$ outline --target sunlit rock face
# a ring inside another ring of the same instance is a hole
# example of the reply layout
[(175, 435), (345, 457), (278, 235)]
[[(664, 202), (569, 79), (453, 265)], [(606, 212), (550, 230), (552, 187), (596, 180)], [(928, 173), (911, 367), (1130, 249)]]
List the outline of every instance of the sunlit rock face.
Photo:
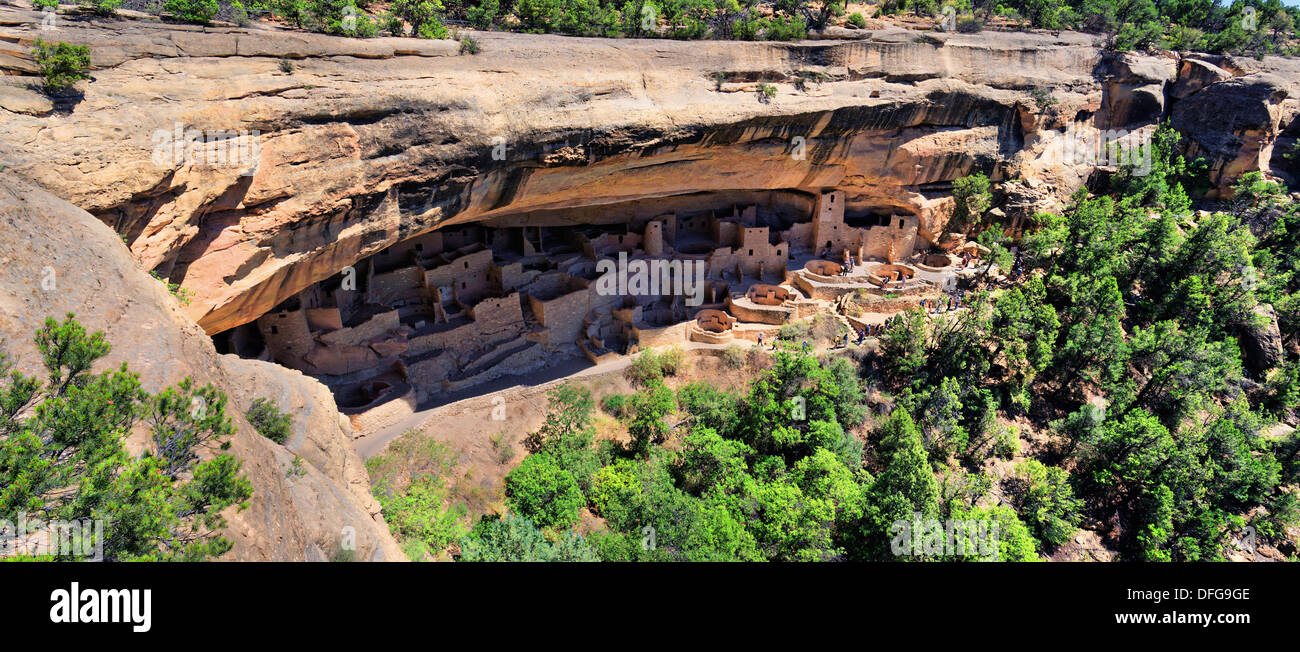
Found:
[[(932, 240), (944, 229), (951, 180), (980, 169), (998, 180), (1019, 177), (1015, 205), (1024, 216), (1059, 201), (1084, 181), (1092, 164), (1061, 154), (1062, 135), (1072, 128), (1132, 131), (1170, 117), (1191, 135), (1190, 148), (1209, 157), (1220, 189), (1249, 169), (1268, 169), (1273, 142), (1295, 126), (1296, 62), (1205, 58), (1204, 65), (1184, 65), (1189, 57), (1108, 54), (1089, 36), (1074, 34), (863, 32), (861, 40), (768, 43), (613, 40), (482, 33), (480, 55), (458, 55), (456, 43), (387, 38), (360, 40), (305, 34), (96, 20), (64, 24), (59, 39), (91, 45), (94, 78), (79, 101), (48, 104), (19, 83), (6, 83), (0, 105), (11, 114), (0, 123), (0, 159), (12, 170), (97, 216), (123, 236), (138, 261), (194, 293), (187, 311), (210, 335), (250, 322), (315, 283), (394, 244), (441, 226), (468, 223), (557, 225), (618, 219), (600, 207), (717, 193), (844, 190), (851, 211), (915, 215), (921, 237)], [(0, 66), (17, 76), (34, 72), (27, 50), (39, 33), (37, 15), (5, 7), (0, 10)], [(775, 86), (775, 97), (761, 100), (760, 83)], [(1213, 119), (1230, 107), (1233, 120)]]

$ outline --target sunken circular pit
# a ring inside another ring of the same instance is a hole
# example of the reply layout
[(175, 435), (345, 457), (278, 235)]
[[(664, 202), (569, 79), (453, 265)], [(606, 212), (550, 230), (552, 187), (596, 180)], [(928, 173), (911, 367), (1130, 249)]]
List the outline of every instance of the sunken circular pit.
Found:
[(843, 271), (843, 266), (837, 263), (827, 260), (815, 259), (807, 262), (804, 266), (805, 270), (813, 274), (829, 277), (840, 275)]

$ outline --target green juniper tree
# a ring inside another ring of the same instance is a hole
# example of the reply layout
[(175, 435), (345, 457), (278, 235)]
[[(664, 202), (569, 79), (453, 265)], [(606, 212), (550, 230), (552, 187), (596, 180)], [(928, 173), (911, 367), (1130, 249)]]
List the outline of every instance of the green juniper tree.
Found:
[(89, 47), (84, 45), (74, 45), (61, 41), (53, 43), (46, 42), (37, 38), (31, 52), (42, 76), (45, 92), (52, 94), (61, 93), (68, 90), (78, 81), (91, 78), (88, 72), (90, 66)]
[[(242, 462), (224, 451), (235, 428), (225, 413), (226, 397), (212, 386), (196, 386), (189, 378), (153, 396), (143, 390), (138, 377), (124, 366), (95, 373), (91, 368), (112, 350), (101, 332), (89, 333), (69, 314), (63, 323), (50, 318), (36, 334), (35, 342), (47, 373), (45, 378), (29, 377), (14, 369), (14, 364), (0, 355), (0, 513), (9, 518), (24, 512), (30, 519), (102, 519), (105, 523), (101, 544), (107, 560), (199, 560), (217, 557), (230, 550), (231, 542), (219, 535), (226, 522), (220, 513), (229, 506), (246, 507), (253, 486), (240, 472)], [(140, 456), (129, 453), (124, 440), (138, 429), (149, 433), (148, 445)]]

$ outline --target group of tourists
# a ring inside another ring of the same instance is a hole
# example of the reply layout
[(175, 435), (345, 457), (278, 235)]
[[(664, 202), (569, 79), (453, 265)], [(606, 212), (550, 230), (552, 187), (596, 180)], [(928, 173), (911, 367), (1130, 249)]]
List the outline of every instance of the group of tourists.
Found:
[(920, 300), (919, 305), (922, 310), (929, 314), (935, 314), (953, 311), (960, 308), (962, 299), (960, 295), (950, 295), (945, 298), (927, 300), (927, 299)]
[(853, 344), (859, 346), (863, 344), (866, 338), (871, 337), (880, 337), (884, 334), (897, 317), (890, 317), (885, 323), (879, 324), (866, 324), (862, 329), (855, 329), (853, 334), (846, 333), (841, 336), (837, 336), (835, 342), (835, 348), (843, 347), (847, 347), (852, 337)]
[[(764, 333), (760, 331), (757, 335), (757, 345), (760, 349), (764, 347)], [(775, 352), (778, 348), (779, 340), (779, 336), (773, 338), (770, 349)]]

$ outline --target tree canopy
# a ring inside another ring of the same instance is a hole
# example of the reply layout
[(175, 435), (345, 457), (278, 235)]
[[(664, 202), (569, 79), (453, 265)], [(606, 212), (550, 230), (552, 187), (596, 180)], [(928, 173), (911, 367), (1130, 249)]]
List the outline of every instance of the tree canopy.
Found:
[[(240, 472), (242, 462), (224, 451), (235, 428), (226, 414), (227, 398), (211, 385), (197, 386), (189, 378), (156, 394), (149, 394), (126, 365), (98, 372), (92, 370), (112, 349), (101, 332), (88, 333), (70, 313), (62, 323), (50, 317), (34, 336), (46, 373), (45, 379), (26, 376), (0, 351), (0, 515), (14, 524), (21, 513), (30, 521), (101, 520), (104, 529), (80, 545), (102, 548), (105, 560), (201, 560), (221, 556), (233, 545), (219, 533), (226, 523), (220, 512), (229, 506), (246, 507), (253, 485)], [(139, 456), (129, 453), (125, 439), (137, 429), (148, 433), (148, 446)]]

